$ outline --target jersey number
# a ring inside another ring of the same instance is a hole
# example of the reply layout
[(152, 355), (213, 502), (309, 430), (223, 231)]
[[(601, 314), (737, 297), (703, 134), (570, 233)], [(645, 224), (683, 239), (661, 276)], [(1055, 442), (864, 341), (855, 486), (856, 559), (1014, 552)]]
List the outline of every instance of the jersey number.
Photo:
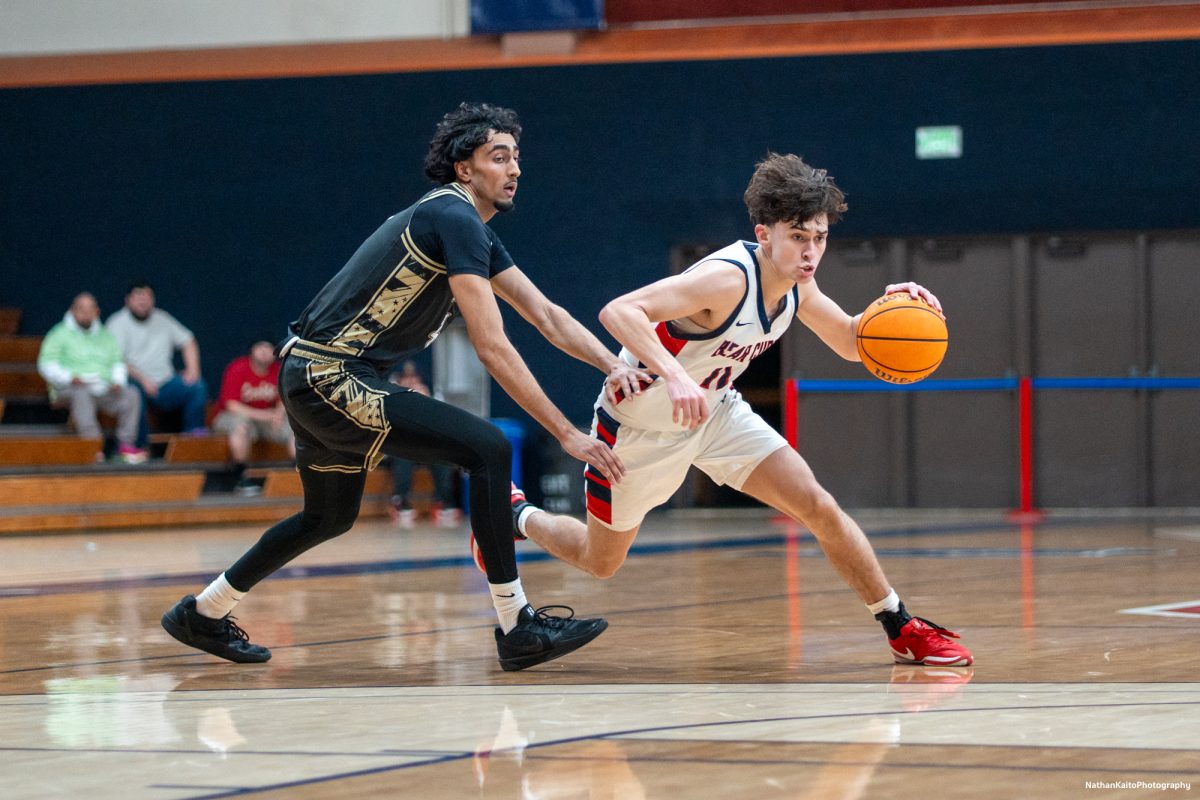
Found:
[(731, 375), (732, 367), (716, 368), (712, 373), (711, 373), (700, 383), (700, 387), (706, 389), (721, 390), (729, 383)]

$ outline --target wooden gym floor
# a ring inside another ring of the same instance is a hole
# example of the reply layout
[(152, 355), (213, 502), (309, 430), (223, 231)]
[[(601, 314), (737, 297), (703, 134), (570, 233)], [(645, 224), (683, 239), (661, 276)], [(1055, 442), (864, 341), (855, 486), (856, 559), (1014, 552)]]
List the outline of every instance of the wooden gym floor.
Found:
[(962, 633), (978, 664), (960, 669), (893, 666), (879, 626), (835, 576), (810, 537), (761, 513), (652, 517), (626, 567), (610, 582), (596, 581), (520, 544), (523, 578), (531, 601), (570, 604), (582, 615), (606, 615), (612, 627), (591, 645), (557, 662), (512, 675), (499, 670), (492, 641), (493, 614), (466, 549), (466, 529), (398, 531), (385, 520), (367, 521), (258, 587), (237, 612), (241, 623), (275, 654), (267, 665), (234, 665), (185, 649), (162, 633), (157, 619), (180, 595), (197, 590), (256, 538), (259, 528), (3, 537), (0, 552), (0, 798), (414, 797), (457, 798), (1001, 798), (1182, 796), (1200, 788), (1200, 685), (1194, 677), (1200, 634), (1200, 513), (1051, 515), (1039, 525), (1021, 527), (998, 513), (871, 512), (858, 515), (910, 610)]

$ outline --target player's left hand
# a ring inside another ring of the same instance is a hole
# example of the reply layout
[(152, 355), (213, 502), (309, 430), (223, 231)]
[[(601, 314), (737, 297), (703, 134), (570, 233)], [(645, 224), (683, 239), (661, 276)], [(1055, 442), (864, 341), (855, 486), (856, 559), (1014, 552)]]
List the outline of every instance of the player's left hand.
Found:
[(562, 447), (568, 454), (593, 466), (608, 480), (613, 483), (619, 483), (624, 473), (624, 466), (620, 459), (610, 447), (604, 442), (577, 431), (573, 431), (560, 441)]
[(885, 290), (885, 294), (908, 292), (913, 299), (922, 299), (941, 314), (944, 318), (944, 313), (941, 303), (934, 294), (924, 287), (914, 282), (907, 282), (888, 285)]
[(604, 388), (607, 399), (615, 405), (618, 401), (616, 395), (618, 391), (623, 393), (624, 398), (630, 398), (642, 392), (642, 382), (648, 383), (652, 380), (651, 376), (645, 371), (630, 366), (622, 361), (620, 361), (610, 369), (605, 380)]

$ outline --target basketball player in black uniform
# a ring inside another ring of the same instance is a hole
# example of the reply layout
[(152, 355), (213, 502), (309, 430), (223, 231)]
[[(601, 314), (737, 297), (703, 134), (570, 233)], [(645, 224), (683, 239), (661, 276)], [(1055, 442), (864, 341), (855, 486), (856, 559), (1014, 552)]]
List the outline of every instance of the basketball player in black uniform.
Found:
[(280, 392), (297, 442), (297, 463), (304, 490), (304, 510), (267, 530), (261, 539), (198, 596), (186, 596), (162, 617), (163, 628), (182, 643), (235, 662), (264, 662), (271, 657), (267, 648), (254, 644), (228, 614), (249, 589), (305, 551), (348, 530), (358, 515), (366, 474), (385, 456), (460, 466), (471, 474), (470, 510), (475, 544), (484, 562), (500, 626), (494, 632), (502, 668), (515, 671), (564, 655), (594, 639), (608, 626), (604, 620), (564, 618), (534, 610), (526, 601), (515, 562), (513, 510), (510, 494), (511, 446), (498, 427), (465, 411), (391, 383), (387, 378), (396, 363), (429, 346), (454, 313), (462, 314), (479, 359), (506, 392), (558, 439), (565, 451), (618, 481), (623, 467), (610, 448), (576, 429), (546, 396), (505, 335), (495, 296), (500, 296), (561, 350), (606, 372), (613, 391), (632, 392), (643, 375), (628, 367), (564, 310), (550, 302), (515, 265), (496, 234), (485, 223), (498, 212), (511, 210), (520, 172), (518, 161), (519, 120), (511, 109), (463, 104), (440, 121), (425, 159), (425, 173), (440, 186), (382, 224), (318, 294), (290, 329), (292, 335), (281, 347)]

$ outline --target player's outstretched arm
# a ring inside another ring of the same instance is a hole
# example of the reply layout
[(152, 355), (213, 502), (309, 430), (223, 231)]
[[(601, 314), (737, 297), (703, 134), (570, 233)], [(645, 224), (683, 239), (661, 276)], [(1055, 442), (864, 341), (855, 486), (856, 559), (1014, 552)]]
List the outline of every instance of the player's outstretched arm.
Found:
[(548, 398), (504, 332), (502, 319), (490, 282), (481, 276), (466, 274), (449, 276), (450, 287), (467, 326), (469, 336), (480, 361), (505, 392), (559, 441), (564, 450), (574, 457), (593, 465), (609, 480), (618, 482), (625, 471), (620, 460), (607, 445), (580, 432)]
[(601, 343), (599, 339), (564, 309), (548, 299), (520, 269), (514, 266), (499, 273), (491, 281), (494, 292), (503, 299), (531, 324), (552, 344), (569, 355), (593, 366), (606, 374), (605, 387), (611, 398), (618, 389), (628, 396), (640, 391), (639, 381), (649, 381), (649, 375), (626, 364)]

